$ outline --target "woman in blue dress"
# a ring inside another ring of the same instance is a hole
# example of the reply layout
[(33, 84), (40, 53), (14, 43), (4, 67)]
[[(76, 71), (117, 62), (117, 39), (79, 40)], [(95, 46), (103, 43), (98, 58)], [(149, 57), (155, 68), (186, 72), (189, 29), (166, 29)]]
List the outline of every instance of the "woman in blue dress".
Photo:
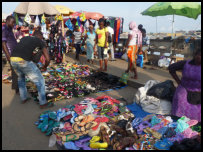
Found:
[(96, 36), (96, 32), (95, 34), (93, 25), (90, 25), (89, 27), (89, 31), (87, 33), (84, 38), (83, 43), (86, 41), (87, 50), (86, 51), (87, 55), (86, 53), (87, 57), (87, 62), (89, 62), (93, 64), (94, 54), (94, 48)]

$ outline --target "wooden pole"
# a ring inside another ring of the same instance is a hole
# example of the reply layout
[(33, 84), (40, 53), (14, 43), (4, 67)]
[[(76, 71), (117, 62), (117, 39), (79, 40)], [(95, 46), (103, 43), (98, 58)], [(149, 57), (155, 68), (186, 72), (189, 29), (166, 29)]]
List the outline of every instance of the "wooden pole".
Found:
[[(64, 38), (64, 27), (63, 14), (62, 15), (62, 35)], [(63, 51), (63, 61), (61, 62), (65, 63), (66, 61), (66, 51), (67, 50)]]

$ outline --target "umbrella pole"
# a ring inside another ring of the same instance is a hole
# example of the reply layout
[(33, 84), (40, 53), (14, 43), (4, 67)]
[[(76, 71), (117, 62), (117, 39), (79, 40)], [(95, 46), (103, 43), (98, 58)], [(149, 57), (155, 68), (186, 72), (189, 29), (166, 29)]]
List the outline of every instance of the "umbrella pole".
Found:
[[(62, 15), (62, 34), (64, 38), (64, 27), (63, 14)], [(66, 51), (66, 49), (63, 53), (63, 61), (61, 62), (65, 63), (66, 62), (66, 58), (65, 60), (66, 57), (66, 53), (65, 55)]]
[(172, 27), (172, 38), (173, 36), (174, 24), (174, 14), (173, 14)]
[(157, 32), (157, 16), (156, 18), (156, 34)]

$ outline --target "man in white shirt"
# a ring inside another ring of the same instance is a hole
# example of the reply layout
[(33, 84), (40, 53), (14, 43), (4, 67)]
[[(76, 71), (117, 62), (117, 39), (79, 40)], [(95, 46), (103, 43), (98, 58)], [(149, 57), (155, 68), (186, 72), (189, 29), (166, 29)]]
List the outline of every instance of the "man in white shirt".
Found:
[(114, 38), (113, 40), (114, 36), (114, 32), (113, 28), (110, 27), (110, 23), (108, 20), (106, 23), (107, 29), (108, 27), (109, 34), (111, 37), (111, 43), (109, 43), (109, 47), (111, 51), (111, 60), (109, 61), (116, 61), (114, 58), (114, 51), (113, 44)]

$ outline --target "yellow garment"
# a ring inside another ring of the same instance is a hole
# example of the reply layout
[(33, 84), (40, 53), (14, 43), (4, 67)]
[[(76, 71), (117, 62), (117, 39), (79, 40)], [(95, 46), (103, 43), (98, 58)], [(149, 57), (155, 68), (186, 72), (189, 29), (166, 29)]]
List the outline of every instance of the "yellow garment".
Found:
[(90, 143), (94, 143), (99, 141), (100, 140), (100, 136), (93, 136), (91, 140), (90, 139)]
[(107, 148), (108, 146), (107, 142), (102, 143), (96, 142), (94, 143), (90, 143), (90, 148), (96, 149), (101, 148)]
[(18, 62), (23, 61), (25, 60), (19, 57), (10, 57), (10, 60), (13, 62)]
[[(105, 33), (109, 31), (108, 30), (107, 28), (100, 29), (98, 28), (96, 29), (96, 33), (98, 36), (98, 46), (100, 47), (104, 47), (105, 46), (105, 42), (106, 38), (105, 37)], [(107, 45), (108, 47), (108, 42)]]
[(86, 18), (84, 13), (83, 12), (80, 16), (80, 18), (83, 22), (87, 19)]

